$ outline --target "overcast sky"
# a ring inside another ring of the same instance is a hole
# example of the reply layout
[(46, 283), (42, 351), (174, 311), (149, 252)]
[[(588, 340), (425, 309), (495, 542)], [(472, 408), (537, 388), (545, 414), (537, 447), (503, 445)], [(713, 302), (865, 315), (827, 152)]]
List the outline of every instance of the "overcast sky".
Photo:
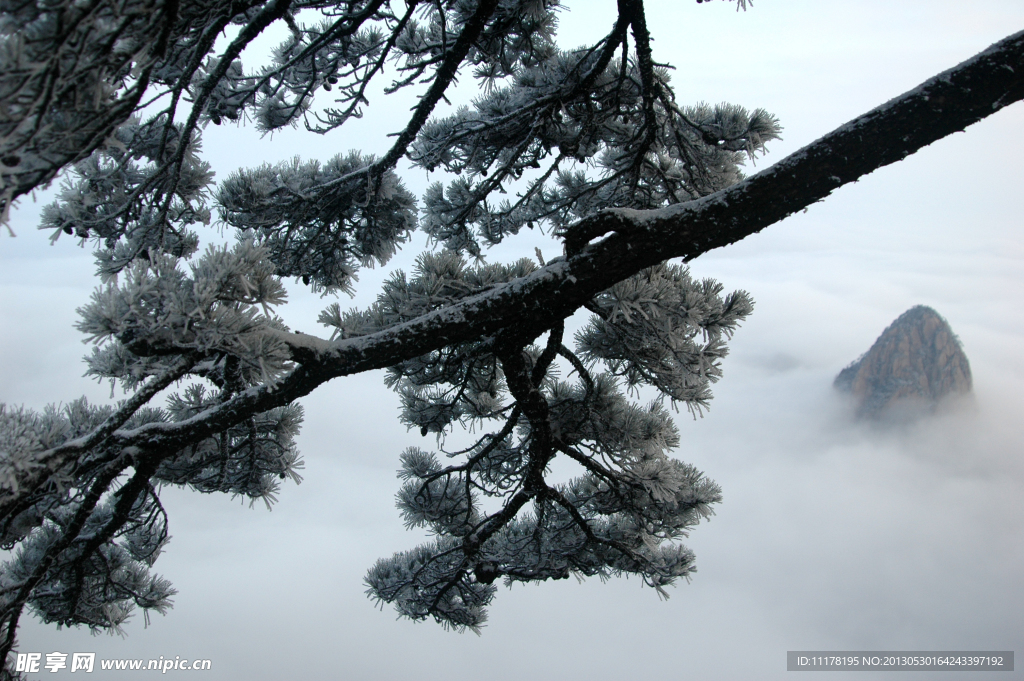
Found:
[[(636, 580), (545, 583), (499, 591), (482, 636), (458, 635), (375, 608), (364, 595), (363, 576), (377, 558), (417, 545), (420, 535), (405, 531), (393, 503), (399, 452), (424, 440), (397, 423), (398, 401), (374, 373), (339, 380), (305, 399), (306, 421), (300, 442), (306, 463), (304, 483), (285, 487), (272, 512), (220, 496), (165, 490), (173, 540), (155, 568), (180, 590), (169, 615), (130, 621), (124, 639), (45, 627), (27, 617), (19, 638), (21, 651), (97, 652), (100, 658), (209, 658), (208, 679), (647, 679), (786, 678), (786, 650), (1024, 650), (1024, 355), (1024, 247), (1021, 236), (1024, 105), (1018, 104), (875, 174), (756, 236), (696, 260), (692, 271), (753, 293), (756, 311), (736, 335), (710, 413), (696, 422), (680, 414), (683, 443), (675, 455), (698, 466), (724, 487), (724, 504), (686, 541), (697, 553), (699, 573), (664, 602)], [(700, 5), (690, 0), (648, 0), (656, 60), (673, 64), (679, 102), (726, 101), (770, 110), (786, 128), (758, 169), (1024, 27), (1024, 4), (1017, 0), (971, 3), (931, 0), (829, 2), (760, 0), (745, 14), (722, 2)], [(0, 237), (0, 401), (37, 407), (78, 397), (107, 400), (110, 389), (82, 379), (84, 347), (71, 325), (94, 285), (90, 253), (64, 238), (52, 247), (34, 225), (38, 206), (26, 200), (11, 222), (17, 238)], [(903, 429), (879, 429), (856, 423), (830, 386), (835, 373), (863, 353), (891, 321), (914, 304), (931, 305), (951, 323), (972, 363), (974, 401)], [(324, 139), (290, 131), (261, 141), (250, 130), (210, 129), (205, 146), (221, 178), (235, 168), (298, 155), (325, 158), (352, 148), (380, 152), (410, 104), (378, 100), (366, 120)], [(614, 1), (592, 0), (563, 16), (562, 45), (596, 40), (611, 24)], [(282, 311), (293, 327), (312, 332), (323, 301), (293, 288), (293, 302)], [(534, 235), (489, 254), (494, 262), (533, 252)], [(358, 305), (371, 300), (384, 271), (362, 275)], [(421, 192), (426, 178), (408, 174), (409, 187)], [(394, 261), (405, 266), (417, 252), (413, 246)]]

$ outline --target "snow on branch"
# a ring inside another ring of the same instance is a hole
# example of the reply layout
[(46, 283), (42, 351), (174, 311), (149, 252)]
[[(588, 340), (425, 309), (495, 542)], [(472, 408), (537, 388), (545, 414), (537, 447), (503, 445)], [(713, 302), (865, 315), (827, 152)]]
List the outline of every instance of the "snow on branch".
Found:
[[(0, 405), (0, 543), (16, 550), (0, 571), (0, 658), (10, 651), (22, 610), (30, 606), (48, 622), (116, 630), (134, 608), (163, 612), (174, 589), (149, 570), (168, 537), (156, 486), (166, 483), (272, 502), (282, 479), (300, 480), (296, 438), (303, 416), (296, 400), (336, 377), (384, 367), (401, 401), (403, 423), (438, 438), (438, 453), (410, 447), (402, 457), (400, 509), (408, 525), (429, 528), (436, 540), (379, 562), (366, 577), (370, 593), (413, 619), (432, 618), (456, 630), (480, 627), (499, 578), (509, 582), (634, 573), (659, 592), (694, 569), (694, 556), (678, 541), (722, 499), (718, 485), (669, 454), (680, 438), (664, 403), (635, 404), (627, 394), (643, 384), (699, 413), (705, 408), (731, 333), (753, 308), (749, 295), (692, 279), (678, 263), (744, 238), (826, 197), (834, 190), (1024, 98), (1024, 31), (856, 119), (750, 178), (739, 167), (781, 129), (763, 109), (676, 104), (666, 71), (654, 63), (641, 0), (623, 0), (612, 31), (590, 47), (563, 52), (554, 44), (555, 0), (409, 2), (397, 13), (386, 0), (168, 3), (20, 3), (3, 14), (0, 89), (6, 108), (0, 124), (0, 195), (9, 200), (77, 164), (43, 222), (53, 232), (97, 240), (104, 285), (81, 311), (80, 330), (96, 343), (88, 371), (134, 392), (116, 408), (77, 401), (39, 413)], [(368, 83), (388, 65), (397, 75), (390, 91), (423, 82), (424, 93), (388, 152), (378, 159), (354, 152), (323, 164), (299, 161), (238, 172), (216, 194), (222, 220), (239, 231), (236, 245), (199, 252), (194, 225), (209, 223), (212, 174), (200, 157), (199, 126), (252, 116), (267, 131), (307, 117), (314, 92), (337, 90), (338, 104), (309, 127), (333, 128), (361, 112)], [(316, 292), (346, 290), (359, 266), (385, 262), (417, 225), (448, 249), (420, 256), (412, 273), (392, 276), (371, 308), (346, 312), (332, 304), (319, 318), (332, 332), (330, 340), (290, 331), (271, 310), (285, 300), (281, 277), (297, 277)], [(563, 239), (566, 253), (545, 263), (470, 264), (463, 256), (541, 223)], [(460, 174), (427, 190), (422, 225), (395, 169), (400, 158)], [(263, 29), (280, 20), (291, 33), (263, 71), (246, 71), (237, 59)], [(485, 87), (472, 106), (429, 119), (466, 65)], [(483, 431), (469, 448), (448, 452), (445, 437), (459, 425)], [(579, 465), (578, 477), (556, 485), (546, 474), (557, 456)], [(572, 342), (564, 338), (564, 320), (583, 307), (595, 316)], [(133, 116), (149, 86), (162, 108), (147, 120)], [(241, 27), (224, 52), (212, 55), (217, 36), (232, 23)], [(297, 21), (302, 9), (320, 10), (326, 21), (310, 26)], [(515, 199), (493, 201), (516, 183), (522, 190)], [(175, 121), (182, 102), (192, 105), (184, 124)], [(166, 391), (165, 408), (147, 406)]]

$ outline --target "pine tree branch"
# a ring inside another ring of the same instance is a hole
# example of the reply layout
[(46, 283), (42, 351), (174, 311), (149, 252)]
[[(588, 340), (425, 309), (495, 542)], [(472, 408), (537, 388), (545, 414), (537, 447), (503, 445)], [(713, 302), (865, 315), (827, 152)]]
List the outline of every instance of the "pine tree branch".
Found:
[(377, 175), (393, 167), (404, 154), (449, 86), (454, 80), (458, 70), (476, 40), (484, 30), (487, 21), (499, 6), (499, 0), (482, 0), (474, 13), (466, 22), (462, 31), (438, 68), (431, 86), (414, 109), (414, 113), (407, 126), (399, 135), (392, 147), (373, 167)]
[[(376, 75), (382, 71), (387, 60), (398, 39), (410, 20), (416, 7), (416, 0), (411, 0), (408, 4), (404, 16), (400, 19), (383, 47), (379, 56), (361, 79), (359, 87), (351, 97), (351, 103), (343, 110), (332, 116), (339, 121), (343, 121), (354, 115), (363, 104), (367, 102), (365, 94), (370, 84)], [(317, 40), (313, 44), (279, 70), (282, 71), (294, 61), (295, 63), (308, 52), (313, 53)], [(330, 126), (326, 128), (311, 128), (307, 123), (307, 129), (321, 134), (325, 134), (338, 126)], [(269, 80), (271, 73), (262, 78), (256, 87)], [(377, 7), (383, 2), (376, 2)]]
[(0, 497), (0, 519), (8, 519), (22, 509), (18, 501), (30, 495), (48, 480), (50, 476), (76, 460), (81, 455), (102, 442), (125, 423), (156, 394), (188, 373), (196, 361), (194, 357), (184, 357), (160, 375), (154, 377), (137, 391), (91, 433), (39, 454), (35, 459), (35, 466), (25, 472), (23, 478), (17, 482), (19, 487)]
[(157, 465), (156, 461), (144, 460), (136, 463), (136, 470), (127, 483), (114, 493), (118, 498), (111, 518), (106, 525), (87, 541), (74, 561), (74, 581), (69, 587), (69, 595), (68, 600), (71, 608), (68, 619), (74, 620), (81, 596), (84, 582), (86, 564), (97, 550), (123, 528), (130, 518), (131, 509), (141, 496), (153, 489), (149, 482), (156, 469)]
[(898, 161), (933, 142), (966, 127), (1024, 97), (1024, 32), (1020, 32), (910, 91), (848, 123), (745, 181), (702, 199), (657, 210), (610, 209), (580, 221), (580, 228), (594, 234), (616, 233), (564, 260), (555, 261), (519, 280), (493, 288), (384, 331), (331, 343), (305, 334), (282, 334), (301, 366), (275, 386), (254, 388), (190, 420), (172, 424), (152, 424), (116, 435), (127, 445), (155, 446), (205, 437), (236, 422), (233, 415), (274, 408), (304, 395), (332, 378), (382, 368), (450, 345), (514, 329), (524, 337), (535, 337), (610, 286), (656, 263), (679, 256), (688, 261), (715, 248), (734, 243), (828, 196), (832, 191), (876, 169)]
[[(329, 342), (309, 335), (281, 333), (299, 366), (273, 386), (254, 387), (183, 422), (148, 424), (137, 429), (110, 433), (114, 445), (170, 454), (247, 419), (251, 414), (286, 405), (334, 378), (392, 365), (455, 344), (501, 333), (531, 340), (584, 305), (599, 292), (652, 265), (671, 258), (690, 260), (715, 248), (734, 243), (828, 196), (832, 191), (877, 169), (898, 161), (933, 142), (977, 122), (1024, 97), (1024, 31), (1003, 40), (974, 57), (844, 125), (765, 170), (725, 190), (697, 200), (656, 210), (607, 209), (580, 221), (573, 231), (593, 237), (614, 233), (593, 244), (581, 243), (579, 251), (510, 283), (497, 286), (391, 328), (373, 334)], [(11, 508), (21, 492), (9, 496), (0, 510)]]
[(3, 635), (3, 640), (0, 644), (0, 660), (5, 660), (14, 643), (18, 622), (24, 607), (36, 585), (42, 580), (57, 557), (74, 542), (102, 496), (112, 483), (128, 466), (130, 462), (128, 454), (123, 454), (107, 464), (94, 481), (67, 527), (63, 529), (61, 537), (49, 547), (33, 571), (20, 586), (17, 594), (13, 600), (5, 603), (0, 611), (0, 631)]
[[(18, 166), (24, 160), (28, 167), (0, 173), (0, 218), (4, 220), (13, 200), (54, 179), (62, 168), (85, 158), (103, 145), (115, 128), (129, 118), (137, 108), (149, 85), (152, 73), (171, 41), (180, 10), (178, 0), (169, 0), (153, 9), (139, 34), (153, 39), (152, 45), (133, 55), (117, 55), (112, 47), (121, 34), (138, 16), (137, 8), (131, 8), (122, 16), (115, 3), (96, 2), (89, 4), (70, 3), (47, 9), (58, 16), (59, 34), (51, 36), (53, 43), (45, 68), (31, 70), (17, 87), (9, 79), (18, 71), (7, 64), (2, 85), (5, 108), (3, 124), (0, 128), (0, 146), (6, 165)], [(89, 108), (88, 103), (105, 97), (89, 71), (107, 69), (114, 78), (134, 58), (138, 76), (101, 112)], [(96, 54), (89, 55), (84, 52), (90, 41), (85, 38), (96, 21), (106, 21), (110, 30), (114, 18), (121, 19), (108, 44)], [(84, 114), (85, 124), (63, 135), (59, 141), (52, 137), (56, 114)], [(72, 101), (72, 110), (62, 111), (56, 100)], [(90, 55), (99, 63), (87, 64)], [(66, 72), (68, 60), (72, 64), (70, 72)], [(12, 118), (11, 112), (20, 109)]]
[(172, 167), (168, 184), (160, 210), (158, 224), (166, 221), (180, 179), (183, 161), (189, 148), (189, 142), (197, 127), (200, 116), (205, 112), (206, 105), (214, 90), (241, 52), (273, 22), (287, 14), (292, 0), (278, 0), (272, 4), (265, 7), (243, 28), (221, 56), (217, 67), (204, 81), (194, 99), (190, 113), (182, 133), (182, 141), (169, 165)]

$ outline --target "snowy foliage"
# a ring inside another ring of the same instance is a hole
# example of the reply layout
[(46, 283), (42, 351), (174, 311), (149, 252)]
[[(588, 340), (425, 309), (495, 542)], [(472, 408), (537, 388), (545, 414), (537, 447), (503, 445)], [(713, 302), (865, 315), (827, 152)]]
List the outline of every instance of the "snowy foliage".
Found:
[[(172, 255), (156, 253), (145, 259), (136, 259), (120, 278), (120, 285), (112, 281), (93, 293), (92, 302), (80, 309), (79, 329), (92, 341), (116, 340), (97, 348), (87, 360), (91, 375), (136, 383), (167, 365), (167, 358), (190, 353), (207, 356), (218, 353), (226, 358), (202, 367), (226, 380), (239, 381), (245, 386), (274, 381), (290, 366), (287, 346), (267, 331), (285, 328), (268, 308), (284, 302), (286, 292), (263, 248), (256, 247), (245, 232), (233, 249), (211, 246), (203, 256), (194, 260), (190, 275), (181, 271), (179, 260)], [(223, 366), (229, 356), (233, 361), (232, 377), (228, 379)]]
[(597, 296), (592, 304), (600, 313), (576, 338), (585, 359), (606, 361), (613, 373), (624, 377), (631, 388), (641, 384), (653, 386), (673, 401), (682, 401), (695, 413), (706, 407), (711, 396), (708, 384), (722, 376), (719, 360), (726, 354), (725, 340), (730, 337), (737, 323), (752, 312), (753, 305), (749, 295), (740, 290), (721, 298), (722, 284), (710, 279), (694, 283), (685, 268), (676, 265), (661, 264), (615, 285)]
[[(567, 238), (567, 252), (587, 242), (573, 231), (577, 221), (607, 208), (653, 209), (706, 196), (741, 179), (740, 165), (780, 132), (773, 116), (730, 105), (677, 106), (666, 68), (652, 61), (642, 2), (625, 2), (609, 34), (590, 46), (565, 51), (555, 44), (557, 0), (449, 0), (433, 3), (362, 0), (279, 3), (1, 2), (2, 204), (66, 171), (56, 201), (44, 209), (40, 229), (94, 243), (101, 285), (80, 312), (78, 328), (93, 345), (87, 374), (120, 385), (130, 396), (111, 407), (77, 401), (39, 413), (0, 405), (0, 537), (13, 554), (0, 571), (0, 637), (6, 655), (25, 606), (48, 622), (116, 631), (135, 608), (166, 611), (174, 589), (148, 571), (168, 540), (158, 486), (175, 485), (272, 502), (282, 479), (300, 480), (295, 439), (303, 418), (296, 399), (331, 376), (314, 365), (335, 344), (385, 336), (407, 323), (536, 274), (535, 262), (484, 263), (482, 251), (527, 228), (542, 227)], [(680, 441), (672, 416), (660, 402), (639, 406), (625, 394), (643, 384), (697, 412), (705, 408), (730, 334), (752, 308), (745, 292), (722, 297), (720, 284), (692, 281), (682, 266), (662, 264), (636, 273), (582, 302), (594, 315), (571, 349), (562, 341), (569, 310), (528, 334), (513, 326), (490, 335), (439, 344), (390, 362), (386, 382), (400, 394), (402, 422), (424, 435), (434, 434), (450, 462), (415, 447), (404, 452), (398, 506), (408, 526), (426, 528), (436, 539), (376, 564), (367, 577), (370, 593), (413, 619), (431, 618), (457, 629), (480, 627), (499, 577), (511, 582), (635, 573), (659, 591), (693, 571), (693, 555), (677, 542), (721, 499), (717, 485), (668, 454)], [(363, 114), (371, 81), (391, 76), (386, 92), (426, 85), (406, 128), (381, 158), (352, 151), (323, 163), (300, 159), (238, 171), (216, 186), (199, 137), (205, 125), (251, 121), (264, 133), (297, 123), (324, 134)], [(443, 247), (420, 255), (413, 273), (394, 272), (371, 308), (344, 312), (335, 302), (320, 315), (332, 338), (312, 343), (289, 331), (273, 311), (286, 302), (282, 278), (295, 278), (320, 295), (351, 292), (359, 267), (385, 264), (417, 228)], [(462, 68), (479, 81), (482, 94), (470, 105), (438, 117), (433, 110)], [(289, 27), (287, 39), (256, 69), (243, 63), (244, 47), (276, 21)], [(395, 170), (404, 155), (420, 168), (447, 173), (417, 204)], [(235, 246), (200, 249), (201, 230), (215, 221), (237, 233)], [(485, 433), (463, 451), (447, 452), (442, 445), (456, 427)], [(561, 483), (546, 479), (555, 456), (575, 461), (579, 476)], [(225, 49), (213, 52), (217, 37), (231, 30)]]
[[(622, 0), (606, 35), (578, 49), (556, 44), (558, 0), (301, 0), (289, 1), (0, 0), (0, 208), (64, 173), (56, 201), (44, 209), (40, 229), (95, 245), (100, 286), (80, 312), (78, 328), (93, 345), (87, 374), (123, 389), (125, 398), (107, 406), (76, 400), (40, 412), (0, 404), (0, 545), (11, 553), (0, 569), (0, 655), (7, 659), (25, 608), (48, 622), (115, 631), (136, 608), (164, 612), (175, 591), (150, 569), (169, 538), (159, 487), (173, 485), (272, 503), (283, 479), (299, 482), (300, 398), (338, 376), (381, 367), (399, 398), (401, 422), (437, 445), (403, 452), (397, 506), (407, 525), (430, 535), (424, 544), (379, 561), (366, 576), (370, 596), (416, 620), (429, 619), (459, 630), (480, 628), (499, 579), (506, 583), (634, 574), (659, 592), (695, 571), (694, 555), (679, 542), (722, 498), (717, 484), (670, 454), (680, 443), (673, 407), (701, 415), (721, 374), (727, 340), (752, 310), (751, 296), (692, 278), (683, 264), (664, 261), (733, 242), (932, 141), (919, 123), (931, 91), (911, 92), (908, 117), (893, 102), (843, 128), (825, 143), (743, 183), (742, 166), (781, 132), (773, 115), (729, 104), (677, 103), (666, 66), (655, 61), (642, 0)], [(268, 133), (288, 125), (328, 134), (366, 111), (371, 90), (381, 80), (387, 93), (411, 87), (419, 96), (406, 125), (379, 157), (353, 151), (323, 162), (302, 159), (238, 171), (217, 185), (203, 156), (200, 131), (233, 120)], [(351, 291), (360, 267), (385, 264), (417, 228), (433, 240), (410, 273), (394, 272), (369, 308), (344, 311), (335, 301), (319, 317), (330, 338), (290, 331), (277, 315), (289, 277), (321, 296)], [(942, 113), (962, 127), (1022, 96), (1016, 71), (999, 66), (992, 50), (964, 67), (971, 87), (930, 99), (959, 102)], [(496, 246), (525, 229), (541, 228), (561, 239), (565, 251), (549, 262), (501, 262)], [(250, 64), (246, 47), (273, 25), (286, 26), (287, 36), (263, 64)], [(877, 120), (897, 113), (911, 121), (892, 144), (862, 148)], [(417, 201), (400, 178), (400, 160), (443, 174)], [(476, 79), (480, 95), (466, 105), (439, 110), (458, 76)], [(199, 247), (211, 223), (234, 230), (233, 246)], [(575, 333), (565, 327), (579, 310), (592, 315)], [(779, 191), (743, 192), (765, 176)], [(452, 450), (456, 430), (472, 433), (467, 447)], [(952, 70), (927, 87), (955, 88)], [(974, 88), (978, 72), (1000, 86)]]
[[(640, 65), (629, 60), (606, 64), (592, 48), (571, 52), (558, 52), (537, 66), (517, 72), (509, 86), (491, 88), (470, 107), (425, 126), (409, 154), (414, 163), (429, 170), (441, 168), (458, 176), (446, 186), (439, 182), (430, 187), (424, 199), (423, 230), (452, 249), (480, 254), (480, 241), (491, 246), (524, 227), (547, 221), (562, 231), (578, 219), (608, 207), (654, 208), (705, 196), (734, 183), (742, 176), (737, 166), (780, 132), (776, 120), (761, 109), (751, 113), (732, 105), (677, 107), (668, 84), (668, 72), (660, 68), (650, 72), (652, 94), (646, 90)], [(513, 199), (493, 200), (494, 191), (520, 178), (527, 178), (527, 187)]]
[[(449, 627), (474, 629), (483, 624), (496, 577), (509, 582), (636, 573), (659, 591), (693, 571), (693, 554), (675, 543), (721, 499), (719, 488), (691, 467), (667, 455), (680, 441), (672, 416), (657, 401), (645, 407), (628, 401), (615, 374), (625, 375), (630, 385), (646, 382), (697, 410), (707, 405), (708, 383), (719, 376), (718, 360), (726, 351), (721, 341), (752, 308), (747, 294), (740, 292), (723, 299), (715, 282), (693, 282), (682, 267), (661, 266), (639, 273), (595, 299), (593, 322), (578, 336), (575, 351), (562, 344), (563, 326), (550, 330), (543, 346), (510, 346), (490, 339), (451, 346), (391, 367), (387, 381), (402, 395), (402, 421), (423, 433), (447, 434), (456, 424), (491, 430), (468, 448), (444, 454), (459, 461), (444, 467), (436, 454), (412, 447), (403, 454), (398, 505), (408, 527), (425, 527), (437, 540), (377, 563), (366, 578), (372, 597), (395, 603), (400, 613), (418, 620), (430, 616)], [(369, 312), (328, 310), (321, 320), (347, 337), (368, 333), (528, 272), (535, 266), (524, 260), (510, 267), (487, 265), (471, 268), (455, 253), (422, 256), (412, 278), (393, 277)], [(580, 477), (555, 485), (544, 478), (549, 462), (560, 454), (579, 464)], [(568, 368), (567, 378), (559, 380), (557, 358)], [(628, 351), (630, 341), (641, 346)]]
[[(345, 182), (356, 176), (368, 173), (375, 160), (353, 152), (345, 156), (338, 156), (322, 166), (315, 161), (303, 163), (298, 158), (289, 163), (240, 171), (221, 184), (218, 200), (224, 222), (240, 230), (251, 230), (268, 250), (280, 276), (297, 276), (315, 291), (352, 291), (352, 281), (359, 266), (386, 263), (416, 224), (415, 200), (392, 171), (385, 172), (376, 181), (372, 196), (365, 182)], [(319, 187), (340, 181), (349, 189), (349, 193), (333, 192), (320, 201), (308, 195)]]
[[(67, 625), (86, 625), (95, 630), (118, 629), (136, 606), (161, 612), (169, 608), (174, 591), (167, 580), (148, 573), (167, 540), (166, 517), (150, 481), (136, 473), (117, 491), (107, 491), (119, 472), (118, 463), (126, 454), (107, 447), (95, 447), (76, 462), (75, 469), (59, 471), (48, 479), (48, 486), (23, 496), (0, 525), (0, 547), (17, 549), (0, 574), (2, 607), (7, 610), (29, 604), (44, 621)], [(91, 433), (114, 412), (110, 407), (90, 405), (82, 398), (59, 410), (52, 408), (37, 416), (10, 409), (0, 409), (0, 429), (5, 439), (2, 452), (5, 468), (19, 459), (17, 446), (34, 453)], [(155, 410), (139, 410), (129, 423), (137, 426), (162, 417)], [(19, 443), (9, 441), (20, 433)]]

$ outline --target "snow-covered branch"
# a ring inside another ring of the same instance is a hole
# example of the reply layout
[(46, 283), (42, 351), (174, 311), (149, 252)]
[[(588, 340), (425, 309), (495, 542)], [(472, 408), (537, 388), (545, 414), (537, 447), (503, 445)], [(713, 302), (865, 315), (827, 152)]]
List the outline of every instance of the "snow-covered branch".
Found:
[(539, 335), (604, 290), (646, 268), (675, 257), (690, 260), (713, 249), (739, 241), (824, 198), (838, 188), (968, 126), (1024, 97), (1024, 35), (1024, 31), (1009, 37), (976, 56), (850, 122), (739, 184), (698, 200), (654, 210), (610, 209), (580, 221), (570, 230), (610, 236), (587, 245), (569, 259), (558, 259), (531, 273), (374, 333), (329, 342), (304, 334), (275, 333), (290, 347), (292, 358), (301, 364), (276, 385), (253, 388), (187, 421), (173, 424), (153, 424), (113, 434), (122, 445), (163, 447), (186, 443), (190, 437), (203, 437), (234, 422), (242, 414), (277, 406), (305, 395), (319, 385), (334, 378), (393, 365), (455, 343), (500, 334), (530, 339)]
[[(0, 95), (6, 91), (0, 205), (76, 161), (75, 174), (42, 221), (56, 232), (97, 239), (105, 284), (81, 310), (79, 329), (99, 344), (88, 360), (90, 374), (119, 381), (134, 394), (117, 408), (75, 402), (37, 414), (0, 405), (0, 544), (18, 551), (0, 571), (0, 657), (10, 649), (22, 610), (30, 605), (48, 621), (116, 629), (133, 607), (164, 609), (171, 586), (147, 571), (167, 538), (159, 482), (272, 502), (281, 478), (299, 479), (295, 439), (303, 414), (296, 401), (332, 379), (383, 367), (402, 401), (402, 422), (441, 437), (459, 424), (486, 432), (446, 467), (432, 453), (410, 448), (404, 455), (399, 505), (409, 524), (429, 526), (437, 540), (379, 562), (366, 578), (372, 594), (415, 619), (433, 617), (448, 627), (477, 628), (498, 579), (532, 581), (576, 575), (637, 574), (658, 590), (693, 570), (693, 554), (676, 542), (722, 498), (717, 485), (669, 455), (679, 436), (662, 402), (636, 406), (624, 391), (645, 384), (697, 411), (705, 407), (728, 337), (753, 308), (749, 295), (690, 279), (683, 262), (746, 237), (828, 196), (831, 192), (1024, 98), (1024, 32), (1015, 34), (744, 180), (739, 165), (780, 132), (773, 115), (730, 105), (680, 107), (651, 51), (641, 0), (622, 0), (610, 34), (590, 46), (564, 52), (554, 44), (555, 0), (408, 2), (397, 12), (387, 0), (299, 1), (272, 3), (140, 3), (146, 13), (97, 2), (51, 3), (27, 17), (33, 29), (4, 43)], [(425, 92), (389, 152), (379, 159), (353, 152), (324, 164), (297, 162), (239, 172), (219, 186), (220, 220), (238, 229), (237, 245), (198, 252), (197, 223), (209, 223), (212, 174), (200, 155), (198, 127), (250, 114), (268, 131), (305, 118), (315, 91), (337, 89), (341, 108), (320, 121), (330, 129), (359, 114), (368, 82), (390, 65), (398, 73), (392, 90), (423, 82)], [(272, 310), (286, 302), (282, 277), (295, 277), (315, 291), (345, 290), (358, 266), (385, 262), (417, 226), (449, 248), (420, 255), (412, 273), (394, 273), (370, 309), (343, 312), (335, 303), (320, 315), (330, 339), (289, 331)], [(546, 263), (471, 264), (462, 256), (544, 222), (564, 241), (565, 254)], [(246, 72), (235, 58), (262, 30), (278, 20), (292, 33), (262, 72)], [(428, 189), (421, 219), (395, 168), (400, 158), (459, 174)], [(467, 65), (486, 87), (473, 106), (430, 120), (435, 108)], [(545, 478), (549, 461), (563, 454), (581, 467), (581, 477), (557, 486)], [(151, 82), (169, 102), (145, 122), (136, 106)], [(67, 64), (83, 79), (50, 97), (44, 85)], [(573, 341), (563, 338), (564, 320), (583, 308), (595, 316)], [(219, 60), (211, 54), (217, 36), (232, 22), (243, 27)], [(316, 27), (298, 23), (299, 10), (318, 10), (332, 19)], [(492, 202), (521, 178), (527, 188), (516, 201)], [(72, 136), (45, 121), (56, 114), (71, 116)], [(52, 165), (33, 167), (33, 154), (50, 144)], [(194, 104), (185, 124), (174, 122), (179, 99)], [(5, 37), (19, 12), (6, 10)], [(148, 404), (166, 390), (165, 408)]]

